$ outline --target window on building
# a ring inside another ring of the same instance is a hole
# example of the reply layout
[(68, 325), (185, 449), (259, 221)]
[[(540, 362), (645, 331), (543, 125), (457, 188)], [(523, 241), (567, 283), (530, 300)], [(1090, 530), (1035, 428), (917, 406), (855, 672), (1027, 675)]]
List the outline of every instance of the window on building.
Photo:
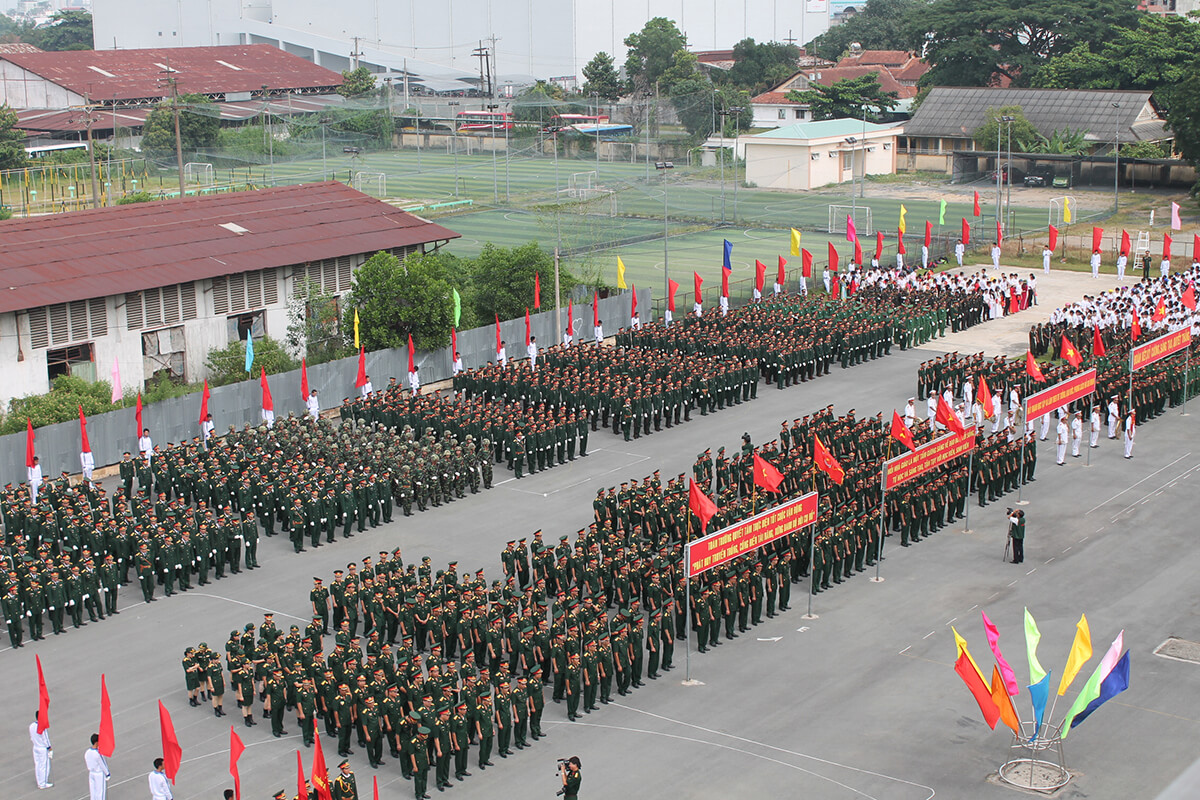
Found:
[(781, 108), (777, 110), (777, 118), (780, 120), (786, 120), (786, 109)]
[(93, 345), (89, 343), (84, 343), (47, 351), (47, 367), (48, 377), (51, 382), (57, 377), (67, 375), (81, 378), (91, 382), (96, 381), (96, 370)]
[(801, 120), (806, 119), (806, 111), (802, 109), (795, 109), (795, 118)]
[(156, 377), (164, 376), (173, 381), (184, 381), (186, 377), (186, 360), (184, 326), (178, 326), (142, 333), (143, 372), (148, 382)]
[(255, 311), (231, 316), (227, 318), (228, 334), (228, 341), (244, 341), (248, 334), (252, 334), (255, 340), (261, 339), (265, 334), (265, 311)]

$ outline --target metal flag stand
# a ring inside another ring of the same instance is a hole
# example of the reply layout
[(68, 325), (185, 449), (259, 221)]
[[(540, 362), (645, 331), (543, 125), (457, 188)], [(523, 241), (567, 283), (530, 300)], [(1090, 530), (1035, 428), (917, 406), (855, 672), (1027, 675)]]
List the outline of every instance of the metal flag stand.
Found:
[[(1061, 723), (1056, 727), (1045, 721), (1037, 736), (1027, 739), (1015, 733), (1010, 748), (1012, 756), (996, 770), (1001, 781), (1018, 788), (1044, 792), (1051, 792), (1065, 786), (1072, 777), (1065, 763), (1060, 733)], [(1022, 722), (1021, 727), (1023, 732), (1026, 723)]]

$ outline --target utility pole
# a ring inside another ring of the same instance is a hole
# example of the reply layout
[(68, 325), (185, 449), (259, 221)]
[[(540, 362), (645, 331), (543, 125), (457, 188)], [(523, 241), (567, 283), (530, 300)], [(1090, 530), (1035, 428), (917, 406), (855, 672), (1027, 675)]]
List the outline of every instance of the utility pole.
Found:
[(490, 75), (490, 57), (487, 48), (482, 47), (482, 40), (480, 40), (480, 45), (472, 51), (472, 57), (480, 59), (479, 63), (481, 110), (486, 108), (487, 99), (490, 95), (490, 80), (485, 82), (485, 69)]
[(96, 172), (96, 165), (93, 146), (92, 129), (94, 121), (89, 93), (84, 93), (86, 121), (87, 144), (90, 166), (90, 180), (93, 208), (99, 208), (99, 196)]
[(358, 44), (360, 39), (357, 35), (353, 37), (354, 46), (353, 50), (350, 54), (352, 69), (357, 69), (359, 66), (359, 58), (362, 54), (359, 50)]
[(180, 114), (179, 97), (177, 81), (173, 75), (174, 71), (169, 66), (168, 61), (166, 75), (171, 90), (177, 163), (180, 197), (185, 197), (186, 188), (180, 126)]

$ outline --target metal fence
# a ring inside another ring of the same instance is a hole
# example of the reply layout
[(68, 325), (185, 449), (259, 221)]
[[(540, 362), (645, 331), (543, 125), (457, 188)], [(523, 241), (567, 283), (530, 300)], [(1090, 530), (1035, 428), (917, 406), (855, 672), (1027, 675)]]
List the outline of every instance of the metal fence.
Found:
[[(199, 435), (200, 393), (194, 393), (144, 406), (143, 421), (155, 443), (163, 445)], [(135, 453), (138, 435), (134, 409), (128, 408), (88, 417), (88, 435), (97, 467), (118, 462), (125, 450)], [(208, 409), (220, 434), (230, 425), (260, 424), (262, 393), (258, 379), (211, 388)], [(78, 420), (36, 428), (36, 451), (46, 479), (65, 471), (72, 474), (80, 472), (80, 434)], [(323, 410), (339, 406), (343, 398), (356, 393), (357, 355), (310, 367), (307, 371), (310, 388), (317, 389)], [(407, 386), (407, 347), (366, 353), (366, 370), (375, 389), (383, 389), (393, 375), (401, 385)], [(305, 412), (299, 369), (267, 376), (277, 418)], [(490, 325), (457, 333), (458, 349), (467, 368), (495, 361), (495, 325)], [(25, 453), (26, 435), (21, 433), (0, 437), (0, 483), (17, 482), (26, 480)], [(449, 379), (452, 374), (452, 356), (449, 347), (416, 354), (415, 360), (424, 385)], [(566, 327), (567, 305), (563, 305), (561, 330), (554, 309), (530, 315), (530, 331), (542, 348), (559, 342)], [(607, 335), (628, 324), (631, 298), (625, 294), (599, 299), (598, 310)], [(499, 324), (509, 359), (526, 358), (524, 318), (503, 321)], [(575, 303), (571, 322), (577, 342), (593, 340), (592, 303)], [(653, 301), (651, 288), (638, 289), (639, 308), (651, 309)]]

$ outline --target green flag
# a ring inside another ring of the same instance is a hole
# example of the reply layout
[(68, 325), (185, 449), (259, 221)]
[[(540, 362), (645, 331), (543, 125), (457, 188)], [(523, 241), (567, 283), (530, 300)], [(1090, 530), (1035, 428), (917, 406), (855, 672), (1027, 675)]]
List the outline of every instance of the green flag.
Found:
[(454, 326), (456, 327), (459, 325), (461, 317), (461, 299), (459, 294), (456, 289), (452, 289), (454, 305)]
[(947, 206), (947, 203), (943, 198), (940, 203), (939, 222), (938, 221), (939, 226), (945, 225), (945, 214)]
[(1030, 676), (1030, 684), (1037, 684), (1046, 674), (1037, 658), (1036, 651), (1040, 638), (1040, 632), (1034, 619), (1026, 607), (1024, 618)]

